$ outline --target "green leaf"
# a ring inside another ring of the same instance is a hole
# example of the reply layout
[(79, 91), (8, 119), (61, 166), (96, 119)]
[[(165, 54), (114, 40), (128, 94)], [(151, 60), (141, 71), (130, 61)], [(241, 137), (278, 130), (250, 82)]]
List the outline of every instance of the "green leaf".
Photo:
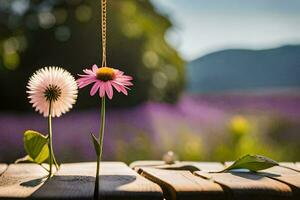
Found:
[(32, 130), (27, 130), (24, 134), (24, 146), (26, 151), (28, 155), (32, 160), (34, 162), (40, 164), (44, 162), (49, 157), (48, 138), (40, 133)]
[(97, 156), (101, 155), (100, 154), (100, 148), (101, 148), (98, 140), (94, 134), (92, 132), (91, 135), (94, 146)]
[(257, 171), (266, 169), (274, 166), (278, 166), (280, 164), (275, 161), (269, 158), (263, 156), (257, 155), (246, 155), (238, 159), (231, 165), (225, 169), (220, 172), (223, 172), (228, 171), (234, 169), (247, 169), (251, 171)]
[(18, 159), (14, 162), (15, 164), (25, 162), (34, 162), (32, 158), (28, 155), (27, 155), (23, 157)]

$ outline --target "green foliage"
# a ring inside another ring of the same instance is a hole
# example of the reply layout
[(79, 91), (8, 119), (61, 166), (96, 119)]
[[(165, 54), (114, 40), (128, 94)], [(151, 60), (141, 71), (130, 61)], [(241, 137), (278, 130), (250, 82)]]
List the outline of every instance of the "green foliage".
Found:
[(27, 160), (30, 161), (40, 164), (44, 162), (44, 161), (48, 159), (49, 155), (48, 141), (48, 137), (45, 136), (38, 132), (30, 130), (27, 130), (24, 134), (24, 146), (26, 151), (28, 155)]
[[(64, 67), (74, 75), (81, 73), (83, 69), (101, 62), (100, 11), (100, 1), (71, 1), (67, 0), (39, 1), (31, 0), (28, 9), (23, 13), (18, 15), (11, 9), (0, 8), (0, 13), (5, 23), (0, 27), (0, 90), (9, 91), (13, 88), (15, 92), (11, 93), (1, 93), (0, 98), (3, 99), (0, 109), (27, 109), (25, 87), (19, 87), (25, 85), (29, 76), (37, 69), (47, 65), (58, 65)], [(121, 69), (134, 77), (134, 85), (129, 96), (115, 95), (109, 106), (124, 106), (135, 105), (144, 101), (151, 100), (175, 102), (180, 94), (184, 86), (184, 62), (177, 53), (165, 40), (165, 34), (172, 25), (168, 18), (158, 13), (149, 0), (124, 0), (120, 1), (108, 1), (107, 53), (109, 66)], [(89, 88), (85, 88), (79, 96), (77, 107), (84, 108), (99, 105), (100, 98), (89, 98)], [(12, 4), (17, 0), (11, 0), (8, 5)]]
[(95, 135), (92, 133), (91, 134), (92, 140), (95, 150), (97, 156), (100, 156), (101, 147), (99, 142)]
[(247, 169), (251, 171), (257, 171), (266, 169), (274, 166), (278, 166), (279, 164), (275, 161), (269, 158), (263, 156), (257, 155), (246, 155), (238, 159), (231, 165), (222, 171), (223, 172), (228, 171), (234, 169)]

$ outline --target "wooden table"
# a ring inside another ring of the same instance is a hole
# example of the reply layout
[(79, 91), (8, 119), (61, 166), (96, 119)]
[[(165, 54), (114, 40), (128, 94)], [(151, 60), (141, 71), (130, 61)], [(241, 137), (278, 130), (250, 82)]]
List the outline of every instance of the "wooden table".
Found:
[[(180, 200), (223, 199), (261, 199), (265, 200), (272, 199), (300, 199), (300, 173), (296, 171), (300, 169), (300, 163), (281, 163), (295, 170), (276, 167), (256, 173), (248, 172), (241, 170), (228, 173), (208, 173), (212, 171), (217, 171), (224, 168), (230, 162), (225, 164), (210, 162), (191, 162), (185, 161), (176, 163), (171, 165), (167, 165), (162, 161), (137, 161), (128, 166), (121, 162), (102, 162), (101, 165), (100, 187), (99, 191), (100, 195), (100, 199), (120, 199), (124, 200), (131, 199), (171, 200), (176, 199)], [(33, 199), (93, 199), (93, 195), (95, 176), (95, 163), (71, 163), (69, 164), (62, 164), (60, 168), (51, 179), (47, 179), (47, 172), (41, 167), (35, 164), (0, 164), (0, 199), (18, 199), (22, 198)]]

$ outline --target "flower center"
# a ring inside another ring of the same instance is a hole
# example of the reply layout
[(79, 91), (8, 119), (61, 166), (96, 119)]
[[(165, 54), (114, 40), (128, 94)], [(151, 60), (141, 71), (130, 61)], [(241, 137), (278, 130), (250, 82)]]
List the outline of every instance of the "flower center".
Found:
[(60, 97), (62, 93), (61, 88), (60, 88), (56, 85), (54, 85), (50, 84), (46, 89), (44, 92), (44, 96), (46, 99), (46, 100), (50, 102), (50, 101), (53, 102), (57, 101), (59, 97)]
[(104, 82), (112, 80), (115, 78), (115, 73), (113, 69), (114, 68), (106, 67), (100, 67), (96, 72), (96, 76), (98, 80), (104, 81)]

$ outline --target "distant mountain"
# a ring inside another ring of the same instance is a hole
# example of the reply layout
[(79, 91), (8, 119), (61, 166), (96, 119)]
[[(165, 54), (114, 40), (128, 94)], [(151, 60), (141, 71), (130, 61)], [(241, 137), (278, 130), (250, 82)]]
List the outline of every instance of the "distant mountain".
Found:
[(236, 91), (276, 90), (296, 88), (296, 89), (300, 89), (300, 45), (294, 46), (285, 46), (278, 48), (263, 50), (253, 50), (233, 49), (220, 51), (203, 56), (189, 63), (187, 67), (187, 91), (193, 93), (202, 93)]

